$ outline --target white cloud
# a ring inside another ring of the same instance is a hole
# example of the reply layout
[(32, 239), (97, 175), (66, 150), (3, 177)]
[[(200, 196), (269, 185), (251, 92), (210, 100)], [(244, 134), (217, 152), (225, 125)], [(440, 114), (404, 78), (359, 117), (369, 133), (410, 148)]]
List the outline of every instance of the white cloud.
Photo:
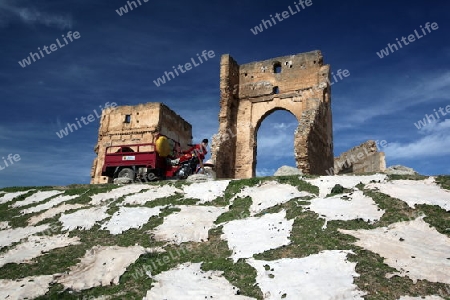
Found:
[(273, 123), (272, 125), (274, 129), (279, 130), (287, 130), (292, 128), (296, 128), (298, 125), (298, 123)]
[(429, 123), (426, 123), (426, 125), (422, 127), (421, 128), (419, 131), (420, 134), (431, 134), (443, 131), (450, 132), (450, 131), (447, 130), (450, 130), (450, 119), (444, 119), (446, 120), (442, 121), (437, 120), (433, 122)]
[(269, 176), (273, 176), (273, 174), (274, 174), (276, 170), (274, 169), (263, 168), (259, 169), (257, 167), (256, 172), (256, 176), (258, 177)]
[(422, 137), (412, 142), (403, 144), (401, 143), (389, 143), (387, 147), (383, 149), (386, 153), (387, 157), (394, 159), (401, 158), (408, 158), (431, 157), (450, 155), (450, 119), (448, 119), (443, 122), (437, 122), (429, 124), (424, 127), (418, 132), (422, 134)]
[[(270, 129), (260, 130), (257, 137), (257, 145), (258, 156), (263, 157), (279, 158), (286, 157), (293, 157), (294, 153), (294, 131), (293, 126), (285, 125), (284, 126), (279, 123), (274, 123)], [(277, 126), (278, 126), (278, 129), (272, 129)], [(297, 125), (295, 123), (295, 128)], [(292, 127), (289, 129), (287, 128)]]
[[(441, 98), (450, 93), (450, 70), (437, 75), (424, 75), (422, 80), (389, 83), (390, 86), (394, 86), (391, 90), (379, 91), (374, 91), (376, 96), (371, 95), (367, 96), (374, 100), (372, 105), (368, 105), (362, 108), (352, 107), (346, 118), (341, 120), (342, 123), (333, 123), (335, 131), (354, 127), (357, 125), (379, 116), (387, 116), (392, 115), (397, 116), (399, 112), (403, 111), (408, 108), (423, 103), (431, 102), (435, 98)], [(367, 94), (367, 86), (371, 84), (366, 82), (366, 90), (362, 92)], [(359, 97), (357, 94), (351, 97)]]
[(8, 27), (9, 24), (17, 20), (18, 20), (29, 25), (33, 25), (37, 24), (44, 25), (48, 27), (55, 27), (61, 29), (72, 28), (72, 18), (69, 16), (55, 15), (40, 11), (40, 10), (32, 6), (28, 3), (24, 3), (21, 5), (16, 2), (5, 0), (0, 0), (0, 27)]

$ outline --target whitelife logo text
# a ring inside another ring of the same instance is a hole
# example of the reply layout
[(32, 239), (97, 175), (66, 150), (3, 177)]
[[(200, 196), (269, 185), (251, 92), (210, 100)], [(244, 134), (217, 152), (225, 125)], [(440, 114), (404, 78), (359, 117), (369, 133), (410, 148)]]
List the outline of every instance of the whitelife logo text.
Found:
[(415, 41), (422, 38), (427, 35), (427, 32), (431, 34), (431, 29), (436, 30), (440, 28), (436, 22), (431, 23), (427, 22), (424, 29), (421, 24), (420, 28), (423, 34), (422, 36), (417, 30), (414, 30), (414, 34), (410, 34), (407, 38), (403, 36), (400, 40), (396, 37), (397, 44), (392, 44), (388, 43), (387, 47), (375, 53), (379, 56), (380, 60), (381, 59), (390, 55), (390, 53), (394, 53), (394, 52), (399, 50), (399, 47), (403, 49), (402, 42), (404, 46), (406, 46)]
[(294, 2), (295, 9), (294, 9), (290, 6), (288, 6), (288, 10), (284, 11), (280, 14), (279, 12), (275, 13), (275, 16), (271, 15), (269, 20), (262, 19), (260, 24), (249, 30), (255, 35), (264, 31), (264, 29), (267, 29), (277, 24), (277, 19), (279, 23), (280, 22), (304, 10), (308, 7), (312, 6), (312, 0), (299, 0), (298, 3)]
[(39, 60), (45, 56), (44, 51), (47, 55), (60, 49), (64, 47), (69, 44), (68, 39), (71, 42), (80, 38), (81, 37), (80, 32), (76, 31), (72, 33), (72, 31), (69, 31), (66, 36), (62, 34), (62, 36), (64, 43), (61, 43), (61, 42), (58, 37), (56, 40), (56, 44), (51, 44), (49, 47), (45, 44), (42, 50), (39, 46), (38, 49), (38, 53), (36, 53), (30, 52), (30, 55), (26, 58), (21, 61), (18, 62), (21, 67), (24, 68), (28, 66), (33, 62), (36, 62), (36, 60)]
[(71, 134), (72, 133), (82, 127), (81, 121), (84, 125), (88, 125), (88, 124), (93, 122), (101, 117), (101, 111), (109, 107), (114, 108), (118, 106), (116, 102), (112, 102), (111, 105), (108, 101), (103, 108), (100, 104), (100, 115), (97, 111), (97, 109), (94, 109), (93, 112), (95, 114), (90, 114), (86, 117), (83, 116), (79, 118), (81, 119), (75, 118), (76, 123), (67, 123), (67, 126), (63, 129), (62, 129), (58, 132), (56, 132), (56, 135), (61, 139), (64, 137), (69, 135), (69, 130)]
[[(195, 67), (199, 66), (205, 62), (203, 61), (208, 61), (208, 58), (214, 58), (215, 54), (213, 50), (203, 50), (202, 54), (197, 53), (197, 57), (199, 62), (198, 64), (194, 58), (191, 58), (192, 65), (189, 61), (183, 65), (179, 64), (177, 67), (173, 66), (173, 72), (171, 71), (166, 71), (163, 76), (153, 81), (156, 86), (159, 87), (172, 79), (175, 79), (176, 76), (180, 76), (178, 69), (181, 73), (185, 73), (190, 70), (191, 70), (193, 66)], [(166, 80), (167, 77), (167, 82)]]

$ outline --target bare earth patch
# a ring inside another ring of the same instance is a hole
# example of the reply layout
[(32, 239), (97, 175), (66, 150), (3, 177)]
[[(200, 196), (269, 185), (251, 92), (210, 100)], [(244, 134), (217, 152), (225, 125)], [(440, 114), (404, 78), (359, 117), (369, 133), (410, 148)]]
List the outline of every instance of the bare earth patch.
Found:
[(182, 191), (172, 186), (168, 185), (165, 185), (160, 187), (156, 186), (151, 186), (149, 190), (141, 193), (137, 193), (132, 195), (126, 196), (122, 204), (137, 205), (143, 205), (148, 202), (153, 201), (160, 198), (168, 197), (174, 195), (178, 192), (178, 193), (182, 193)]
[(34, 194), (21, 201), (16, 202), (11, 206), (14, 207), (19, 207), (29, 205), (35, 203), (37, 203), (54, 196), (62, 193), (64, 192), (58, 191), (39, 191)]
[(366, 185), (366, 188), (377, 188), (381, 192), (395, 198), (397, 198), (407, 203), (412, 208), (414, 208), (416, 204), (420, 204), (437, 205), (446, 210), (446, 211), (450, 211), (450, 191), (442, 188), (434, 182), (434, 178), (431, 177), (422, 181), (410, 180), (397, 180), (381, 184), (379, 183)]
[(132, 184), (130, 185), (124, 186), (114, 189), (111, 191), (103, 193), (96, 194), (91, 197), (91, 201), (90, 204), (93, 205), (99, 205), (103, 202), (107, 200), (115, 200), (128, 194), (132, 194), (140, 192), (140, 191), (145, 189), (149, 189), (150, 187), (149, 185), (141, 184)]
[(384, 174), (374, 174), (376, 175), (363, 176), (365, 175), (353, 176), (349, 175), (349, 176), (345, 175), (341, 176), (321, 176), (317, 178), (313, 179), (304, 179), (311, 184), (319, 187), (319, 197), (324, 197), (331, 193), (332, 188), (337, 184), (339, 184), (345, 188), (351, 189), (355, 187), (360, 183), (367, 184), (373, 180), (382, 182), (388, 177)]
[(164, 222), (153, 230), (152, 232), (157, 240), (161, 240), (173, 242), (177, 244), (190, 241), (197, 242), (207, 241), (208, 237), (208, 232), (211, 228), (215, 227), (214, 222), (219, 216), (228, 210), (228, 208), (209, 206), (175, 206), (181, 209), (181, 212), (176, 212), (164, 218)]
[(247, 187), (237, 194), (236, 197), (251, 197), (253, 202), (250, 208), (250, 212), (251, 216), (252, 216), (266, 209), (274, 206), (278, 204), (282, 204), (294, 198), (308, 196), (313, 194), (311, 194), (303, 191), (299, 191), (296, 187), (288, 184), (281, 184), (275, 181), (270, 181), (262, 183), (261, 185), (251, 187)]
[(351, 220), (360, 218), (368, 222), (373, 222), (378, 220), (384, 215), (384, 210), (381, 210), (371, 198), (364, 195), (362, 191), (355, 191), (349, 194), (343, 194), (326, 198), (318, 198), (312, 199), (310, 204), (305, 206), (308, 207), (313, 211), (325, 218), (327, 222), (331, 220)]
[(108, 207), (104, 206), (103, 207), (99, 207), (81, 210), (75, 212), (70, 214), (62, 214), (59, 220), (63, 225), (63, 230), (67, 230), (71, 231), (75, 229), (89, 230), (99, 221), (100, 221), (110, 216), (106, 212)]
[(431, 295), (433, 296), (417, 297), (403, 296), (398, 299), (399, 300), (444, 300), (446, 299), (439, 297), (441, 296)]
[(8, 221), (3, 221), (1, 222), (0, 223), (0, 230), (2, 230), (10, 228), (9, 223)]
[(152, 289), (148, 291), (146, 296), (142, 300), (167, 299), (206, 299), (227, 300), (231, 299), (244, 300), (254, 300), (254, 298), (238, 295), (238, 289), (230, 284), (222, 275), (221, 271), (209, 271), (205, 272), (200, 269), (201, 263), (187, 263), (178, 266), (174, 269), (164, 272), (153, 277), (156, 282), (152, 284)]
[(111, 246), (107, 247), (103, 246), (95, 246), (86, 252), (86, 254), (76, 266), (71, 267), (68, 273), (54, 275), (57, 283), (63, 284), (65, 288), (69, 288), (73, 290), (78, 291), (89, 289), (93, 287), (115, 285), (119, 283), (120, 276), (125, 272), (127, 267), (138, 259), (140, 255), (146, 253), (146, 249), (140, 246), (125, 247)]
[(0, 279), (0, 299), (12, 299), (16, 300), (21, 299), (33, 299), (39, 296), (45, 295), (49, 291), (49, 286), (53, 279), (53, 275), (44, 275), (42, 276), (36, 276), (28, 277), (17, 280), (8, 280)]
[(30, 236), (36, 233), (44, 231), (50, 228), (49, 227), (48, 225), (40, 225), (42, 226), (32, 227), (24, 227), (8, 229), (0, 231), (0, 248), (11, 245), (12, 244)]
[(266, 214), (261, 217), (252, 217), (240, 220), (234, 220), (224, 224), (221, 238), (228, 242), (228, 247), (233, 251), (232, 258), (235, 262), (240, 258), (249, 258), (258, 253), (290, 244), (290, 239), (289, 239), (294, 220), (286, 220), (286, 213), (284, 210), (280, 212), (272, 214)]
[(231, 180), (219, 180), (217, 181), (211, 181), (198, 183), (194, 183), (188, 186), (184, 187), (185, 198), (189, 198), (200, 199), (199, 205), (213, 200), (224, 195), (224, 192), (228, 185)]
[(12, 249), (8, 250), (6, 253), (0, 254), (0, 267), (8, 263), (31, 263), (30, 259), (31, 260), (41, 255), (45, 252), (51, 251), (51, 250), (68, 246), (73, 245), (80, 244), (78, 237), (69, 238), (67, 235), (56, 235), (52, 236), (30, 236), (27, 241), (18, 245)]
[(3, 204), (8, 202), (19, 196), (27, 193), (34, 190), (29, 190), (27, 191), (23, 191), (11, 193), (7, 193), (0, 197), (0, 204)]
[(351, 251), (329, 250), (303, 258), (285, 258), (273, 261), (268, 261), (256, 260), (252, 258), (246, 261), (257, 270), (257, 276), (256, 280), (264, 295), (264, 299), (276, 300), (281, 299), (303, 300), (356, 299), (363, 299), (364, 292), (357, 290), (357, 286), (354, 283), (354, 277), (360, 276), (355, 272), (356, 263), (349, 262), (346, 258)]
[(44, 212), (39, 215), (31, 217), (28, 221), (29, 226), (30, 225), (34, 225), (45, 219), (54, 217), (55, 216), (66, 211), (71, 210), (78, 209), (84, 207), (84, 205), (78, 204), (74, 204), (66, 205), (68, 204), (64, 204), (59, 206), (58, 207), (52, 208)]
[(51, 200), (47, 202), (21, 211), (22, 214), (27, 214), (32, 213), (39, 212), (43, 210), (47, 210), (51, 208), (64, 202), (69, 201), (79, 196), (77, 195), (70, 196), (66, 195), (62, 195), (57, 197), (56, 197)]
[(146, 208), (148, 207), (121, 207), (112, 217), (109, 221), (102, 225), (101, 229), (106, 229), (112, 234), (120, 234), (124, 231), (134, 228), (138, 229), (148, 222), (150, 217), (159, 215), (162, 207)]
[(399, 271), (394, 274), (387, 274), (388, 278), (396, 275), (409, 277), (415, 282), (421, 279), (425, 279), (431, 282), (438, 282), (450, 284), (450, 239), (433, 228), (420, 217), (412, 221), (400, 222), (392, 224), (388, 227), (378, 228), (371, 230), (340, 230), (342, 233), (349, 234), (359, 239), (355, 244), (376, 253), (385, 258), (385, 263)]

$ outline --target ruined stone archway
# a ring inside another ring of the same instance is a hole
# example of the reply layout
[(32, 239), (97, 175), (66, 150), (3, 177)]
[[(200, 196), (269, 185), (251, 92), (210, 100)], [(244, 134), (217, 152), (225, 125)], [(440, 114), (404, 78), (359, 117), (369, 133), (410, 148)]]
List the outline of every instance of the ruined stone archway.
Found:
[(238, 65), (230, 55), (223, 55), (221, 59), (220, 80), (221, 97), (219, 119), (219, 133), (214, 136), (212, 144), (212, 158), (216, 163), (217, 178), (249, 178), (255, 176), (255, 149), (256, 145), (255, 132), (261, 121), (268, 113), (278, 109), (283, 109), (289, 111), (297, 118), (298, 122), (294, 140), (295, 158), (297, 167), (307, 174), (325, 174), (326, 170), (333, 166), (333, 150), (331, 104), (329, 77), (329, 65), (323, 65), (322, 54), (318, 51), (310, 52), (276, 58), (242, 65)]
[[(254, 159), (254, 165), (253, 167), (255, 176), (261, 176), (272, 175), (273, 171), (267, 174), (266, 170), (273, 169), (274, 165), (279, 167), (283, 165), (295, 166), (294, 131), (297, 127), (298, 121), (295, 115), (291, 112), (283, 108), (275, 108), (262, 116), (255, 129), (254, 140), (255, 138)], [(266, 175), (257, 175), (262, 172)]]
[[(282, 165), (295, 166), (295, 160), (294, 135), (294, 131), (297, 127), (298, 121), (296, 117), (293, 113), (286, 109), (278, 107), (269, 111), (263, 116), (257, 124), (255, 130), (255, 145), (254, 152), (255, 156), (254, 163), (254, 169), (256, 176), (264, 176), (271, 175), (275, 172), (274, 167), (281, 167)], [(268, 170), (272, 170), (268, 174)]]

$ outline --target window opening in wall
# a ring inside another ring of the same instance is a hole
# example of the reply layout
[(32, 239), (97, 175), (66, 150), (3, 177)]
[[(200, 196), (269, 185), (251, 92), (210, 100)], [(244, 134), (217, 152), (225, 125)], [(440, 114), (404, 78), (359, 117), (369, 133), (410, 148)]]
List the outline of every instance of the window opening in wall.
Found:
[(277, 62), (274, 64), (274, 73), (281, 73), (282, 68), (281, 63)]
[(276, 85), (273, 89), (273, 93), (275, 94), (279, 94), (280, 90), (279, 92), (279, 87), (277, 86)]
[(124, 123), (130, 123), (131, 121), (131, 115), (125, 115), (125, 118)]

